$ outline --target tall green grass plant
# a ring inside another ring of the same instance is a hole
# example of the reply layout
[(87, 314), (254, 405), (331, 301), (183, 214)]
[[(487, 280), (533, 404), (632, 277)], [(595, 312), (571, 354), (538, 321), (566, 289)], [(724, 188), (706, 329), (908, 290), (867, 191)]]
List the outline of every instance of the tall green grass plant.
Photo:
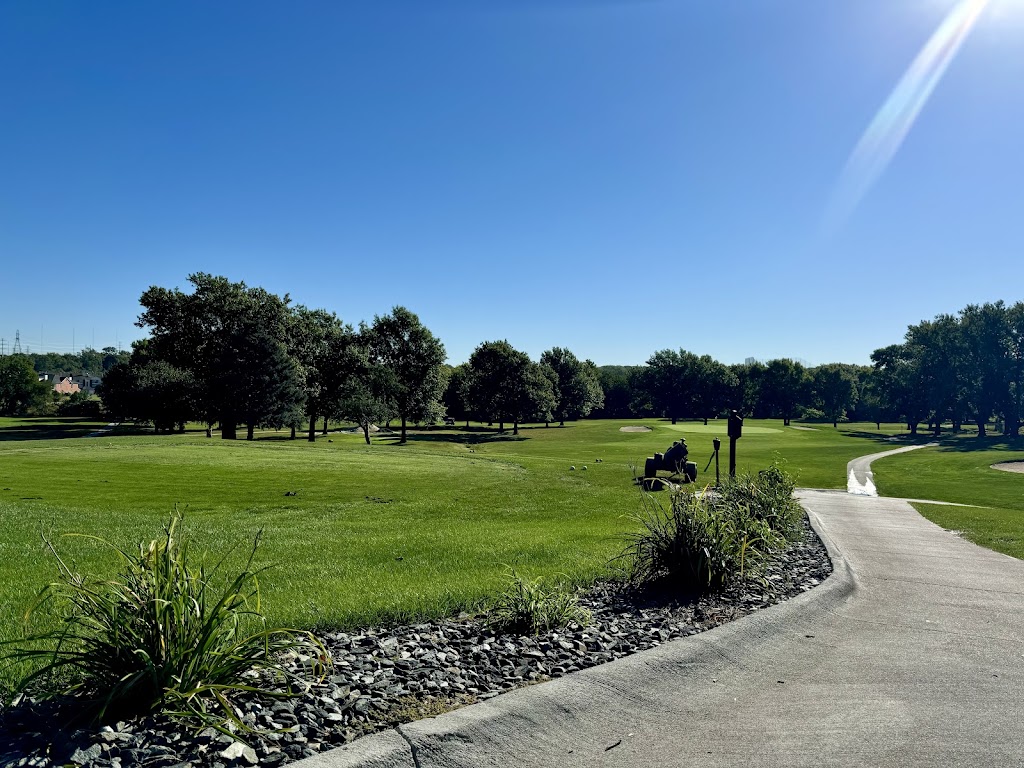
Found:
[[(78, 706), (99, 718), (159, 712), (223, 729), (230, 721), (243, 728), (231, 700), (245, 692), (286, 698), (305, 690), (308, 679), (322, 673), (330, 658), (321, 643), (309, 632), (267, 628), (261, 612), (259, 576), (265, 569), (253, 565), (263, 532), (254, 540), (243, 570), (231, 579), (220, 573), (223, 559), (209, 569), (202, 558), (195, 564), (182, 531), (182, 515), (176, 510), (160, 538), (139, 546), (137, 552), (114, 547), (123, 562), (118, 578), (104, 579), (81, 575), (61, 557), (51, 539), (45, 541), (57, 564), (59, 578), (42, 589), (26, 617), (27, 624), (40, 613), (56, 614), (57, 628), (30, 634), (21, 642), (6, 642), (0, 659), (25, 670), (15, 691), (43, 698), (75, 696)], [(288, 664), (299, 656), (310, 661), (303, 665)]]

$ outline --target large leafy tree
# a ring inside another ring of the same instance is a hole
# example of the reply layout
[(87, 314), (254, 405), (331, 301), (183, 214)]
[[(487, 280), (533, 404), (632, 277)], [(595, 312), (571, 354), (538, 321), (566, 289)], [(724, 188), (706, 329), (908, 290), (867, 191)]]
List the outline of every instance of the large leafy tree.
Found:
[(22, 414), (45, 403), (49, 395), (49, 388), (45, 382), (40, 382), (31, 362), (24, 355), (9, 355), (0, 357), (0, 415), (9, 416)]
[(289, 348), (300, 369), (304, 401), (304, 414), (308, 422), (308, 441), (315, 442), (316, 422), (322, 416), (333, 416), (340, 410), (341, 402), (346, 393), (345, 385), (352, 373), (353, 360), (350, 350), (358, 342), (351, 326), (343, 324), (335, 314), (320, 310), (311, 310), (301, 305), (293, 308), (289, 324)]
[(841, 364), (826, 364), (814, 368), (812, 374), (812, 385), (817, 404), (836, 428), (839, 421), (845, 419), (848, 411), (856, 404), (858, 393), (858, 380), (850, 366)]
[(968, 402), (973, 419), (977, 425), (979, 437), (985, 437), (987, 420), (996, 412), (1005, 412), (1013, 376), (1010, 331), (1005, 305), (1001, 302), (979, 305), (969, 305), (960, 312), (960, 322), (966, 354), (966, 364), (963, 370)]
[(552, 371), (532, 361), (526, 353), (515, 349), (506, 340), (481, 343), (474, 351), (467, 362), (469, 370), (468, 397), (472, 410), (483, 420), (499, 422), (499, 430), (503, 431), (505, 422), (513, 422), (513, 433), (517, 435), (520, 422), (536, 419), (541, 421), (549, 420), (556, 403)]
[(705, 426), (709, 417), (715, 417), (733, 401), (738, 389), (738, 380), (734, 373), (726, 366), (707, 355), (698, 356), (690, 355), (687, 361), (690, 369), (691, 403), (692, 415), (703, 419)]
[(166, 361), (148, 359), (144, 343), (139, 345), (129, 362), (118, 363), (106, 373), (98, 389), (105, 408), (115, 419), (151, 422), (156, 432), (170, 432), (176, 428), (183, 429), (185, 422), (191, 419), (194, 411), (193, 395), (196, 391), (195, 382), (191, 372), (176, 367)]
[(735, 386), (732, 401), (741, 413), (760, 418), (764, 416), (762, 401), (762, 387), (766, 368), (764, 364), (756, 361), (752, 363), (733, 364), (729, 368), (735, 380)]
[(136, 324), (150, 330), (148, 355), (191, 373), (197, 383), (196, 412), (208, 422), (220, 421), (222, 438), (235, 439), (239, 422), (248, 423), (250, 435), (255, 425), (286, 423), (294, 418), (301, 395), (301, 369), (288, 363), (289, 299), (226, 278), (197, 273), (188, 278), (194, 289), (191, 294), (154, 286), (145, 291), (140, 300), (143, 310)]
[(548, 366), (555, 373), (554, 382), (556, 402), (554, 414), (563, 427), (567, 418), (573, 420), (585, 417), (604, 404), (604, 393), (601, 387), (596, 366), (592, 361), (581, 361), (569, 350), (557, 346), (541, 354), (540, 364)]
[(883, 407), (904, 419), (913, 435), (917, 434), (918, 424), (927, 417), (929, 410), (928, 398), (921, 366), (921, 348), (908, 344), (896, 344), (875, 350), (871, 355), (876, 373), (874, 383)]
[(692, 393), (687, 356), (688, 352), (665, 349), (656, 352), (649, 358), (644, 369), (639, 378), (639, 384), (645, 398), (656, 412), (671, 419), (674, 425), (680, 417), (687, 415), (690, 409)]
[(709, 416), (715, 415), (728, 404), (737, 387), (736, 378), (728, 368), (708, 355), (699, 356), (685, 350), (678, 351), (667, 349), (652, 354), (639, 378), (639, 384), (643, 397), (656, 412), (671, 419), (674, 425), (679, 417), (700, 417), (706, 421)]
[(353, 342), (344, 348), (340, 368), (342, 373), (337, 383), (339, 394), (335, 412), (329, 414), (339, 420), (355, 422), (362, 430), (366, 444), (371, 445), (371, 434), (374, 426), (391, 420), (396, 414), (394, 403), (390, 399), (390, 378), (384, 370), (371, 359), (364, 328), (362, 333), (357, 334)]
[(1004, 420), (1004, 432), (1007, 436), (1014, 437), (1018, 436), (1024, 414), (1024, 302), (1019, 302), (1007, 309), (1007, 345), (1009, 368), (1009, 386), (1005, 401)]
[(929, 407), (929, 420), (934, 423), (937, 431), (943, 419), (950, 418), (957, 427), (970, 412), (968, 383), (971, 377), (969, 367), (970, 352), (961, 324), (955, 316), (941, 314), (932, 321), (925, 321), (908, 328), (905, 342), (919, 353), (921, 385), (924, 389)]
[(372, 325), (364, 329), (371, 363), (379, 367), (382, 385), (401, 422), (401, 443), (407, 442), (407, 422), (429, 420), (440, 414), (440, 399), (444, 391), (442, 369), (446, 356), (443, 344), (422, 324), (417, 316), (406, 308), (398, 306), (390, 314), (375, 317)]
[(784, 358), (769, 361), (762, 376), (761, 397), (762, 403), (773, 418), (783, 418), (784, 426), (789, 426), (791, 419), (798, 414), (799, 408), (807, 402), (809, 377), (804, 366), (796, 361)]

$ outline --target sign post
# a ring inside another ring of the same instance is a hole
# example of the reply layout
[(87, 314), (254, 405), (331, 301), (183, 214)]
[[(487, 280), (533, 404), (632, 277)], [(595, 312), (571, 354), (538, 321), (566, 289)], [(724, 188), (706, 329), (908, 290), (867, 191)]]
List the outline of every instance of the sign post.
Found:
[(729, 474), (731, 478), (735, 478), (736, 472), (736, 442), (742, 435), (743, 419), (734, 408), (730, 413), (728, 421), (728, 436), (730, 440)]

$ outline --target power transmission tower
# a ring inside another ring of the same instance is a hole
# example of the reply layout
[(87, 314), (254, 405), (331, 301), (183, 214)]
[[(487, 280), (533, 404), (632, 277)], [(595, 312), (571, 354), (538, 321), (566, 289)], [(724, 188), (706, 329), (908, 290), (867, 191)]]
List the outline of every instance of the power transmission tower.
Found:
[(15, 339), (12, 350), (12, 354), (22, 354), (22, 351), (20, 341), (20, 330), (17, 330)]

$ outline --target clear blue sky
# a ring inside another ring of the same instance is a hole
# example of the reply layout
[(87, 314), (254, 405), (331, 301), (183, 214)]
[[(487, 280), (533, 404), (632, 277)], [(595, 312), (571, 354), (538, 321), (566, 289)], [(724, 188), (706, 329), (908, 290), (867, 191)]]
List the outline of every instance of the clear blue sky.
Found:
[(140, 294), (150, 284), (185, 287), (188, 273), (206, 271), (267, 288), (356, 323), (401, 303), (419, 314), (459, 363), (483, 340), (503, 338), (534, 355), (557, 344), (602, 364), (641, 364), (655, 349), (681, 347), (729, 362), (790, 356), (811, 362), (868, 362), (872, 349), (900, 340), (908, 324), (976, 302), (1024, 298), (1024, 1), (991, 0), (895, 156), (849, 217), (823, 228), (830, 199), (861, 136), (908, 67), (957, 2), (950, 0), (698, 0), (672, 2), (553, 0), (302, 2), (45, 2), (1, 0), (0, 13), (0, 337), (38, 350), (131, 342)]

